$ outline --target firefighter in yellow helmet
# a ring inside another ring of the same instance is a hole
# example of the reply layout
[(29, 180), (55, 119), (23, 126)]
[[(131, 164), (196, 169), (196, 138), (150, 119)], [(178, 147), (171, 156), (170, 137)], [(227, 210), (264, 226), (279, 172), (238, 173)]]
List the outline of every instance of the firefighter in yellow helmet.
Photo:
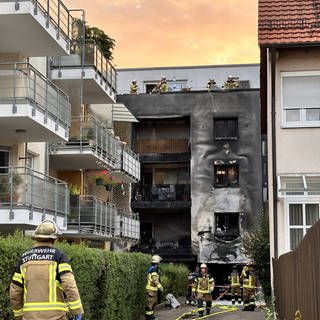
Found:
[(163, 76), (161, 79), (159, 87), (159, 92), (161, 93), (163, 92), (167, 92), (168, 91), (168, 87), (166, 79), (167, 78)]
[(153, 255), (151, 261), (152, 265), (148, 268), (147, 273), (147, 283), (146, 287), (147, 305), (145, 309), (145, 319), (148, 320), (154, 320), (155, 318), (154, 314), (154, 310), (158, 300), (158, 292), (162, 295), (163, 289), (163, 288), (160, 281), (160, 272), (159, 265), (162, 260), (162, 258), (158, 255)]
[(206, 314), (209, 316), (212, 303), (212, 293), (214, 289), (215, 284), (214, 279), (210, 276), (208, 272), (207, 265), (203, 263), (200, 266), (200, 268), (199, 273), (195, 279), (194, 282), (193, 292), (195, 293), (197, 300), (199, 311), (199, 315), (201, 318), (204, 314), (204, 309), (203, 304), (205, 301), (206, 307)]
[(137, 94), (138, 92), (138, 88), (137, 81), (134, 79), (130, 85), (130, 94)]
[(242, 284), (243, 292), (243, 311), (254, 311), (255, 307), (255, 301), (256, 281), (256, 277), (254, 272), (252, 263), (248, 262), (243, 268), (242, 272), (241, 273), (240, 280)]
[(69, 318), (81, 320), (83, 309), (79, 294), (70, 263), (68, 259), (63, 252), (53, 246), (57, 236), (58, 230), (56, 224), (50, 220), (45, 220), (39, 224), (35, 231), (34, 238), (36, 241), (34, 247), (24, 252), (19, 259), (10, 285), (10, 301), (13, 311), (15, 319), (32, 320), (42, 320), (46, 319), (55, 320), (66, 320)]
[(231, 284), (230, 286), (231, 288), (231, 296), (232, 304), (234, 305), (237, 299), (239, 305), (240, 303), (241, 305), (241, 291), (240, 276), (236, 265), (234, 265), (232, 269), (232, 271), (229, 277), (229, 280)]

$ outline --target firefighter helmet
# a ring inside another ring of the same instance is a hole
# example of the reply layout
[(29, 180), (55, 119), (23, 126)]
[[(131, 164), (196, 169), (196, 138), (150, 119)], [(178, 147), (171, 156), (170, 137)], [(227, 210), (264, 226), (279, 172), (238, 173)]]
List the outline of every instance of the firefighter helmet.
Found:
[(55, 222), (50, 220), (44, 220), (38, 225), (35, 231), (33, 238), (37, 240), (38, 239), (57, 239), (58, 228)]
[(152, 258), (151, 262), (154, 263), (159, 264), (162, 260), (162, 258), (158, 255), (153, 255)]
[(206, 268), (207, 270), (207, 265), (204, 263), (203, 262), (200, 266), (200, 270), (202, 268)]

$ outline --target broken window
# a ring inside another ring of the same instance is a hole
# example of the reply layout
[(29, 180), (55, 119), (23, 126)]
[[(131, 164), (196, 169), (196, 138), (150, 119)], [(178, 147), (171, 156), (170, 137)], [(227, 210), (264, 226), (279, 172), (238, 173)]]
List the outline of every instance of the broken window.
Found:
[(215, 164), (214, 167), (214, 186), (218, 188), (234, 187), (238, 187), (239, 185), (238, 181), (239, 171), (238, 164)]
[(240, 236), (239, 223), (239, 213), (233, 213), (227, 212), (229, 213), (222, 212), (224, 213), (215, 213), (215, 237), (218, 239), (226, 241), (231, 241), (236, 239)]
[(237, 139), (238, 137), (238, 119), (236, 118), (220, 118), (218, 119), (214, 119), (214, 138), (218, 140), (225, 139)]

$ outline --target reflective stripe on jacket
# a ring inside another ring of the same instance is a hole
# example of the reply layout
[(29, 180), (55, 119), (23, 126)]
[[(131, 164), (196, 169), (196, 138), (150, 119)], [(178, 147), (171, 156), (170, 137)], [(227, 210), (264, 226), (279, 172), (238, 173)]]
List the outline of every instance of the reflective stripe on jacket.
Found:
[(160, 277), (158, 271), (154, 268), (149, 268), (147, 277), (147, 281), (146, 290), (154, 291), (158, 291), (162, 286), (160, 282)]
[(208, 294), (213, 291), (215, 284), (214, 280), (210, 275), (206, 274), (202, 276), (200, 274), (196, 279), (195, 277), (194, 286), (192, 290), (194, 292), (198, 292), (204, 294)]
[(232, 272), (230, 276), (231, 287), (240, 287), (240, 277), (238, 272)]
[(68, 310), (75, 315), (83, 313), (82, 305), (79, 294), (69, 261), (66, 257), (60, 250), (45, 243), (45, 245), (40, 245), (24, 252), (20, 258), (18, 263), (10, 285), (10, 301), (15, 317), (23, 317), (29, 320), (41, 320), (46, 319), (55, 320), (65, 316)]

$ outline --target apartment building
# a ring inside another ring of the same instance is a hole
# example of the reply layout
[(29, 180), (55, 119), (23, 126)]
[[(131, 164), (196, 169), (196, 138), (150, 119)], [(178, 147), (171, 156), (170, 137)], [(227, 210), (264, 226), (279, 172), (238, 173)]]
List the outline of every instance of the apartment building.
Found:
[(319, 98), (320, 86), (319, 55), (320, 51), (319, 6), (315, 1), (271, 1), (259, 0), (259, 44), (261, 52), (261, 73), (262, 111), (268, 119), (268, 156), (270, 229), (271, 257), (277, 259), (280, 255), (296, 248), (308, 230), (319, 218), (320, 192), (320, 150), (316, 147), (320, 136), (320, 115)]
[[(133, 124), (134, 149), (139, 153), (141, 164), (141, 180), (133, 190), (132, 201), (132, 209), (140, 212), (141, 232), (140, 244), (135, 249), (145, 252), (158, 253), (168, 261), (206, 262), (214, 265), (215, 274), (225, 277), (230, 264), (243, 263), (247, 258), (241, 250), (241, 235), (253, 225), (262, 208), (262, 173), (260, 111), (259, 88), (249, 88), (251, 82), (260, 78), (257, 69), (248, 78), (239, 78), (245, 81), (247, 87), (234, 89), (192, 90), (169, 91), (161, 94), (150, 94), (146, 93), (117, 95), (117, 102), (125, 105), (140, 122)], [(121, 79), (140, 79), (141, 92), (147, 92), (148, 81), (141, 80), (134, 70), (118, 71), (120, 83)], [(150, 68), (149, 75), (144, 68), (145, 79), (155, 79), (161, 73), (170, 81), (168, 74), (173, 68), (163, 68), (154, 75), (154, 68)], [(226, 80), (230, 72), (224, 70)], [(128, 90), (123, 86), (118, 89)]]
[(125, 248), (139, 239), (139, 224), (138, 213), (131, 212), (130, 203), (131, 183), (139, 181), (140, 165), (137, 155), (130, 149), (130, 133), (131, 121), (137, 121), (126, 108), (122, 108), (121, 116), (113, 116), (113, 105), (116, 101), (116, 73), (111, 63), (105, 59), (98, 46), (93, 42), (75, 40), (74, 20), (84, 19), (84, 10), (67, 8), (61, 1), (54, 0), (34, 1), (0, 0), (0, 26), (2, 31), (0, 37), (0, 101), (1, 105), (0, 122), (1, 139), (0, 146), (0, 227), (3, 232), (11, 232), (16, 229), (33, 230), (38, 223), (45, 219), (54, 219), (62, 232), (62, 237), (71, 241), (85, 241), (91, 245), (104, 248)]

